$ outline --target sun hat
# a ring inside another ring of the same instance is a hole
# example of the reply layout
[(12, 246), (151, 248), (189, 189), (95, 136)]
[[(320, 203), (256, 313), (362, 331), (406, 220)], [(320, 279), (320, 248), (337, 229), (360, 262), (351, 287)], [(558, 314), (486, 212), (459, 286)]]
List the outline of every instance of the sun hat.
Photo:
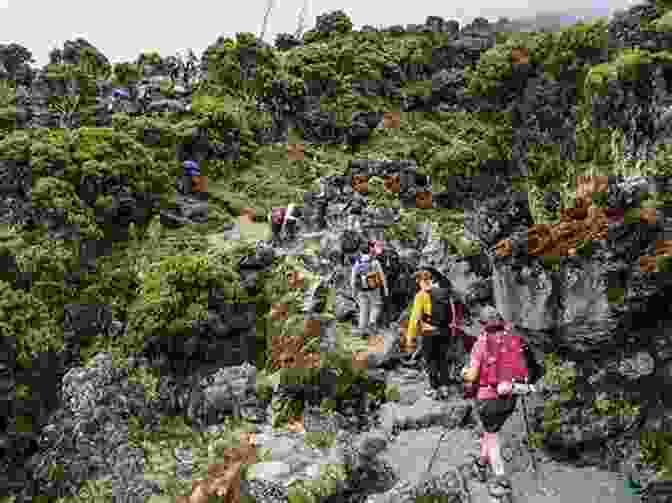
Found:
[(497, 310), (496, 308), (490, 305), (486, 305), (480, 312), (480, 323), (485, 325), (500, 324), (503, 322), (503, 318)]

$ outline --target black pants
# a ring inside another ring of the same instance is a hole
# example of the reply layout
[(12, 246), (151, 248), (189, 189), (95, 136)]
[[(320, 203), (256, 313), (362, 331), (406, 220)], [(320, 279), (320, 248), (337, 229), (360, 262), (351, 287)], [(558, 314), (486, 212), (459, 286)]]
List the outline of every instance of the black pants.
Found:
[(484, 430), (489, 433), (497, 433), (514, 411), (517, 403), (517, 396), (513, 395), (503, 398), (499, 398), (488, 400), (479, 400), (477, 407), (478, 414), (481, 420)]
[(460, 373), (464, 364), (465, 354), (463, 339), (460, 337), (452, 337), (449, 329), (437, 329), (431, 335), (425, 336), (422, 341), (422, 350), (427, 366), (430, 382), (430, 386), (435, 389), (443, 385), (452, 385), (461, 383), (461, 378)]

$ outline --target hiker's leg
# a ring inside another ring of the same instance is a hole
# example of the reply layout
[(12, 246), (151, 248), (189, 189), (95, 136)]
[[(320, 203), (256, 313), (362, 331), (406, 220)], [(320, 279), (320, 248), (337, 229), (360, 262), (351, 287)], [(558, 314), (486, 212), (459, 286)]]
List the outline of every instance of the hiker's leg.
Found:
[(383, 308), (383, 302), (382, 295), (380, 289), (376, 289), (371, 292), (371, 297), (372, 301), (369, 323), (369, 325), (372, 330), (376, 330), (378, 325)]
[(439, 386), (440, 359), (437, 354), (440, 349), (436, 336), (432, 334), (433, 335), (425, 335), (421, 336), (422, 340), (422, 350), (428, 373), (430, 387), (437, 390)]
[(483, 464), (489, 464), (490, 437), (490, 433), (484, 431), (481, 435), (481, 439), (480, 462)]
[(363, 291), (358, 293), (359, 310), (359, 315), (358, 330), (361, 334), (365, 330), (369, 319), (370, 302), (370, 298), (367, 292)]
[(504, 463), (501, 454), (501, 450), (500, 445), (499, 438), (497, 433), (491, 434), (490, 447), (490, 460), (493, 471), (496, 476), (500, 476), (504, 475), (505, 471)]

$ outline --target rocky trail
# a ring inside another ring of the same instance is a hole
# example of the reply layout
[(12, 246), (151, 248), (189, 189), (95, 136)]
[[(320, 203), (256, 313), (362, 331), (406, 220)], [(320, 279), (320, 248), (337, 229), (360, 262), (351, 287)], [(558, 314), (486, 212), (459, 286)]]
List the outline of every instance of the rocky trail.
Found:
[[(471, 402), (463, 400), (459, 395), (441, 401), (425, 394), (430, 389), (426, 373), (418, 367), (406, 365), (398, 348), (399, 324), (392, 324), (370, 338), (366, 355), (370, 369), (384, 367), (386, 384), (398, 387), (399, 401), (385, 403), (376, 414), (374, 427), (348, 438), (347, 442), (359, 449), (373, 438), (379, 442), (374, 464), (381, 463), (384, 468), (377, 474), (378, 480), (370, 480), (361, 495), (349, 490), (349, 500), (370, 503), (395, 503), (405, 501), (409, 488), (416, 488), (426, 479), (440, 479), (455, 473), (462, 473), (461, 481), (467, 491), (461, 501), (472, 503), (492, 503), (486, 484), (479, 483), (471, 473), (469, 461), (479, 453), (479, 430)], [(544, 483), (540, 485), (531, 466), (529, 452), (524, 443), (524, 423), (520, 405), (502, 430), (504, 458), (512, 481), (514, 502), (549, 503), (572, 501), (596, 503), (632, 503), (640, 499), (627, 493), (622, 475), (590, 467), (576, 467), (554, 461), (539, 452), (534, 453)], [(279, 432), (265, 424), (257, 438), (259, 447), (270, 450), (270, 459), (255, 466), (251, 477), (286, 484), (294, 480), (316, 478), (320, 465), (340, 462), (339, 436), (335, 445), (327, 451), (310, 449), (303, 440), (304, 433)], [(475, 278), (459, 263), (452, 271), (449, 278), (457, 291), (466, 291)], [(304, 236), (292, 245), (275, 249), (281, 255), (300, 254), (305, 241), (316, 236)], [(238, 224), (233, 232), (238, 237), (246, 235), (245, 225)], [(478, 328), (468, 325), (466, 331), (475, 335)], [(436, 456), (428, 473), (427, 468), (436, 451)]]

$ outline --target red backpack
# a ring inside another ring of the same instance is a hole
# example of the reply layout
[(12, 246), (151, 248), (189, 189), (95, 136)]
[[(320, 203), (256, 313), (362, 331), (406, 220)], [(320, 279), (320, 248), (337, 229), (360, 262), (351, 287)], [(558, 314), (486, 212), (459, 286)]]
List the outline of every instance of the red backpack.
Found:
[(511, 334), (509, 324), (498, 329), (502, 338), (495, 335), (488, 335), (485, 331), (481, 331), (481, 337), (486, 337), (486, 347), (479, 374), (479, 386), (491, 386), (495, 387), (501, 382), (525, 382), (528, 377), (528, 368), (524, 348), (525, 344), (522, 337)]

